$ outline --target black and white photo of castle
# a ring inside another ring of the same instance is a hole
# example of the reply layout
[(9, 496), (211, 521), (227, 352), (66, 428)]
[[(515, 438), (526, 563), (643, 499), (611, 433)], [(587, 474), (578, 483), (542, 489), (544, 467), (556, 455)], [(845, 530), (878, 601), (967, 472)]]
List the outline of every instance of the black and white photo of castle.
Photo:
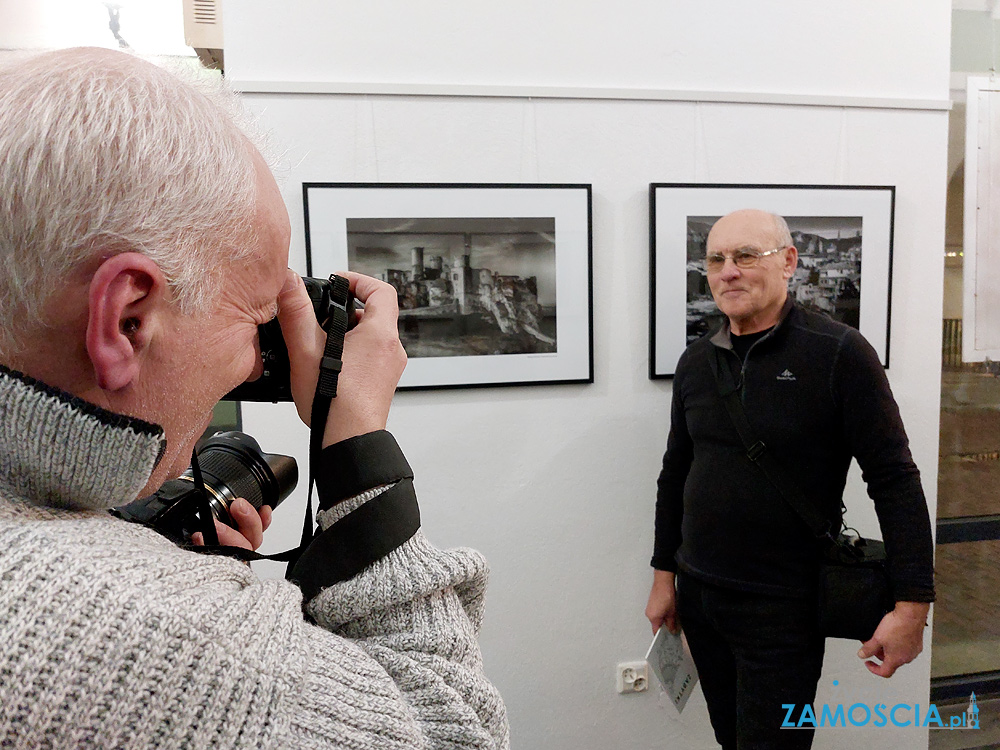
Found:
[(544, 353), (557, 352), (555, 218), (403, 218), (347, 219), (348, 269), (376, 277), (392, 285), (398, 293), (400, 338), (409, 358)]
[[(801, 305), (825, 313), (834, 319), (856, 328), (860, 327), (861, 260), (862, 242), (862, 217), (827, 217), (785, 216), (798, 254), (798, 267), (789, 283), (789, 294)], [(723, 317), (715, 305), (708, 285), (704, 262), (707, 234), (719, 216), (688, 216), (687, 221), (687, 260), (686, 267), (687, 289), (687, 343), (691, 342), (720, 325)]]

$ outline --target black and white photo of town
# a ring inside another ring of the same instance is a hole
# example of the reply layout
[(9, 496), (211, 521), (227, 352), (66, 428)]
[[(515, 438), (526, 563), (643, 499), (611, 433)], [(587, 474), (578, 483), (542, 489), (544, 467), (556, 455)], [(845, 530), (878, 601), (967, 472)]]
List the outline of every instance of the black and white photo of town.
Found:
[(384, 280), (396, 289), (399, 305), (399, 333), (409, 358), (556, 353), (556, 289), (555, 218), (511, 217), (481, 218), (401, 218), (347, 219), (348, 269)]
[[(856, 328), (860, 325), (861, 256), (862, 244), (862, 217), (826, 217), (786, 216), (793, 242), (798, 251), (798, 267), (789, 283), (789, 294), (802, 306), (825, 313), (834, 319)], [(711, 295), (703, 262), (708, 232), (719, 216), (689, 216), (687, 220), (687, 260), (686, 267), (687, 289), (687, 343), (691, 342), (720, 325), (723, 319)]]

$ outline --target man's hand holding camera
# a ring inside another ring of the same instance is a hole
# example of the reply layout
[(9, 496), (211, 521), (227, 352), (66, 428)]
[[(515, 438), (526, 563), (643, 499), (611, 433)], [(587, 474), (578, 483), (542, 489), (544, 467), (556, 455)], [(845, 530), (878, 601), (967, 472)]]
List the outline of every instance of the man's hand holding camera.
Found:
[[(339, 274), (349, 280), (351, 291), (364, 309), (357, 312), (358, 324), (345, 337), (342, 369), (338, 383), (338, 396), (333, 400), (322, 442), (324, 448), (348, 438), (385, 428), (393, 395), (406, 363), (406, 355), (399, 340), (397, 327), (398, 309), (396, 290), (390, 285), (360, 274), (346, 272)], [(313, 305), (299, 275), (290, 270), (279, 298), (279, 320), (289, 353), (292, 393), (300, 418), (309, 426), (311, 407), (327, 336), (317, 322)]]
[[(398, 306), (395, 288), (368, 276), (347, 272), (341, 275), (349, 280), (351, 292), (364, 307), (356, 312), (357, 323), (345, 336), (343, 365), (338, 382), (338, 397), (333, 400), (322, 440), (322, 448), (352, 437), (386, 428), (393, 393), (406, 363), (406, 355), (399, 341), (397, 328)], [(288, 352), (292, 393), (300, 417), (308, 427), (327, 335), (317, 321), (315, 308), (299, 275), (289, 269), (278, 301), (281, 330)], [(229, 511), (237, 529), (215, 520), (220, 545), (255, 550), (262, 544), (264, 532), (271, 523), (271, 508), (264, 504), (259, 512), (245, 499), (239, 498), (230, 505)], [(192, 535), (191, 541), (199, 546), (204, 544), (203, 535), (199, 532)]]
[[(269, 526), (271, 522), (271, 506), (263, 505), (258, 513), (251, 503), (242, 498), (238, 498), (229, 505), (229, 515), (236, 523), (239, 529), (234, 529), (215, 518), (215, 525), (220, 546), (238, 547), (250, 550), (257, 550), (263, 542), (263, 533)], [(204, 546), (204, 540), (201, 532), (197, 532), (192, 535), (191, 542), (197, 546)]]

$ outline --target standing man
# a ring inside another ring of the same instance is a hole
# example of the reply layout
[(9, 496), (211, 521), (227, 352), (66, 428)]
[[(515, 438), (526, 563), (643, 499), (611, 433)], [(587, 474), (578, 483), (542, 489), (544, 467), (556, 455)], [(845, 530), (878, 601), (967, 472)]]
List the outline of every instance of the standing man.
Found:
[(812, 729), (782, 730), (783, 704), (813, 703), (823, 661), (824, 639), (817, 629), (815, 592), (820, 551), (813, 534), (757, 466), (751, 462), (718, 390), (712, 360), (732, 371), (750, 425), (803, 495), (839, 530), (841, 519), (841, 499), (852, 457), (857, 459), (874, 502), (888, 553), (895, 605), (858, 653), (873, 674), (888, 677), (919, 654), (930, 603), (934, 599), (931, 533), (926, 503), (898, 410), (878, 356), (857, 330), (797, 306), (788, 295), (788, 282), (796, 268), (798, 254), (783, 218), (758, 210), (740, 210), (718, 219), (708, 235), (705, 264), (714, 301), (727, 319), (720, 330), (691, 344), (680, 358), (674, 379), (670, 431), (658, 484), (653, 558), (654, 581), (645, 613), (655, 631), (664, 625), (675, 633), (683, 626), (699, 673), (716, 738), (725, 750), (811, 747)]
[[(41, 54), (0, 69), (0, 644), (0, 746), (7, 748), (168, 748), (172, 750), (306, 748), (505, 750), (510, 745), (503, 701), (484, 673), (478, 640), (488, 571), (483, 557), (471, 549), (438, 550), (420, 531), (411, 470), (385, 424), (406, 358), (398, 339), (395, 290), (373, 278), (347, 274), (364, 311), (345, 339), (337, 397), (330, 408), (316, 474), (320, 531), (306, 551), (313, 556), (297, 582), (261, 581), (239, 560), (180, 548), (153, 530), (115, 518), (107, 510), (152, 493), (167, 479), (180, 476), (220, 397), (262, 371), (256, 330), (277, 314), (290, 358), (292, 392), (300, 415), (308, 421), (325, 340), (302, 280), (287, 268), (291, 225), (268, 164), (233, 118), (239, 103), (221, 87), (206, 92), (137, 57), (105, 50), (77, 49)], [(269, 519), (240, 498), (230, 505), (240, 531), (221, 529), (222, 542), (256, 548)]]

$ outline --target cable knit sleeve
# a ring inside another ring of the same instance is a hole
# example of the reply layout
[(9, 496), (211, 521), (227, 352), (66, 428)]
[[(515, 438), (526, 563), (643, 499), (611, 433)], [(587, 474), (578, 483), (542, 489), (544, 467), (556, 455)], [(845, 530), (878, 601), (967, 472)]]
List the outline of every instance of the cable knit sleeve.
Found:
[[(418, 517), (409, 468), (391, 435), (380, 431), (325, 449), (316, 481), (320, 496), (320, 534), (310, 547), (310, 559), (292, 571), (306, 595), (306, 612), (319, 627), (342, 637), (334, 638), (314, 627), (306, 626), (309, 657), (301, 710), (295, 711), (292, 729), (307, 747), (408, 748), (509, 748), (508, 726), (502, 698), (485, 676), (477, 642), (488, 575), (486, 560), (471, 549), (437, 550), (412, 523)], [(370, 561), (372, 548), (383, 553)]]

